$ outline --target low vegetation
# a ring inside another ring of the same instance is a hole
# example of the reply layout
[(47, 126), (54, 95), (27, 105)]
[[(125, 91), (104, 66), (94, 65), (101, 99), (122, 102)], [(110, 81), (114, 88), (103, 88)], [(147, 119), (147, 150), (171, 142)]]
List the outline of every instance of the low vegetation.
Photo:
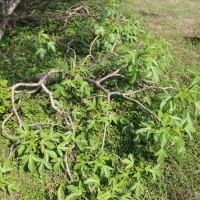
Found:
[[(184, 63), (184, 59), (179, 59), (174, 55), (172, 46), (162, 36), (151, 34), (151, 27), (141, 26), (142, 16), (138, 18), (133, 12), (130, 1), (121, 2), (115, 1), (76, 1), (69, 3), (62, 1), (57, 2), (27, 1), (21, 1), (13, 14), (9, 17), (4, 35), (0, 43), (0, 66), (1, 70), (0, 79), (0, 114), (2, 133), (0, 137), (0, 199), (7, 199), (97, 199), (101, 200), (112, 199), (199, 199), (198, 177), (199, 173), (198, 164), (199, 159), (198, 150), (199, 146), (198, 120), (200, 113), (200, 73), (196, 66), (187, 67), (186, 63), (182, 69), (177, 63)], [(148, 13), (144, 20), (151, 18)], [(140, 8), (133, 11), (140, 13)], [(119, 6), (127, 11), (119, 10)], [(198, 44), (193, 49), (199, 48)], [(187, 48), (191, 45), (185, 44)], [(181, 49), (177, 54), (181, 54)]]

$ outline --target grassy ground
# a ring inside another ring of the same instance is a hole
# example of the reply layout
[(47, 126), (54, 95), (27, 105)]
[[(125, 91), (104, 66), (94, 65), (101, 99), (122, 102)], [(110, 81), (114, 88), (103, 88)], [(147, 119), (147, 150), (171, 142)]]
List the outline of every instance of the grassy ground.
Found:
[(177, 67), (179, 65), (183, 68), (189, 68), (194, 67), (198, 69), (200, 61), (200, 0), (164, 0), (166, 1), (159, 0), (149, 1), (151, 0), (125, 0), (123, 4), (125, 8), (129, 14), (136, 13), (142, 18), (141, 22), (141, 26), (149, 30), (153, 33), (157, 35), (162, 35), (164, 38), (172, 43), (174, 48), (174, 52), (178, 55), (179, 59), (179, 63), (177, 63)]
[[(122, 6), (123, 10), (126, 15), (136, 15), (139, 19), (141, 28), (147, 30), (156, 37), (162, 36), (173, 45), (174, 53), (174, 61), (173, 68), (176, 68), (177, 73), (181, 70), (191, 69), (195, 68), (200, 70), (200, 0), (156, 0), (152, 1), (148, 0), (122, 0)], [(171, 157), (166, 164), (165, 169), (165, 175), (163, 183), (161, 183), (163, 186), (162, 193), (164, 193), (164, 199), (177, 200), (200, 200), (200, 155), (199, 151), (200, 147), (200, 134), (191, 142), (186, 142), (186, 147), (187, 151), (185, 156), (180, 162), (175, 159), (176, 155)]]

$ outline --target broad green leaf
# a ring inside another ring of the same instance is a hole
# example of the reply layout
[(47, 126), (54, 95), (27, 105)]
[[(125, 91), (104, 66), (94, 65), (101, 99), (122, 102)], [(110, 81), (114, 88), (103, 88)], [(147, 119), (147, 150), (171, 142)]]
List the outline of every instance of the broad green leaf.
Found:
[(61, 160), (60, 160), (54, 164), (53, 169), (55, 172), (59, 170), (61, 165)]
[(67, 185), (67, 188), (70, 192), (75, 193), (78, 195), (81, 195), (82, 193), (79, 188), (73, 185), (69, 185), (68, 187)]
[(64, 200), (65, 198), (64, 190), (63, 189), (62, 185), (60, 185), (57, 191), (57, 194), (58, 200)]
[(45, 167), (49, 169), (52, 169), (52, 167), (50, 163), (46, 161), (44, 161)]
[(35, 162), (42, 162), (42, 159), (39, 157), (33, 154), (32, 153), (32, 157)]
[(67, 200), (73, 200), (77, 199), (77, 196), (80, 196), (75, 193), (73, 193), (69, 195), (64, 199)]
[(153, 75), (155, 81), (158, 82), (159, 80), (159, 71), (155, 66), (151, 66), (151, 68)]
[(20, 158), (21, 159), (20, 166), (25, 166), (29, 159), (29, 156), (27, 155), (25, 155)]
[(47, 53), (45, 49), (43, 48), (39, 48), (36, 53), (37, 56), (39, 53), (39, 57), (42, 59), (44, 59), (44, 57)]
[(31, 155), (29, 156), (28, 167), (29, 171), (32, 172), (35, 170), (35, 163)]
[(55, 145), (51, 142), (44, 140), (43, 139), (43, 144), (49, 148), (52, 149), (56, 148), (55, 147)]
[(98, 186), (100, 184), (100, 180), (98, 179), (92, 178), (88, 178), (84, 183), (87, 185), (97, 184)]
[(41, 162), (41, 163), (38, 170), (40, 175), (43, 176), (44, 176), (44, 169), (45, 171), (44, 166), (44, 162)]
[(132, 161), (126, 158), (127, 159), (123, 159), (123, 163), (128, 165), (132, 163)]
[(102, 26), (98, 26), (100, 27), (96, 27), (95, 34), (98, 35), (102, 35), (103, 37), (105, 30)]
[(101, 194), (98, 194), (97, 199), (100, 200), (106, 200), (110, 198), (111, 196), (111, 192), (109, 191), (105, 192), (101, 191)]
[(168, 158), (167, 153), (164, 149), (161, 149), (155, 153), (155, 156), (158, 156), (157, 161), (157, 163), (162, 163), (167, 156)]
[(192, 139), (192, 133), (195, 133), (196, 131), (195, 127), (194, 126), (193, 122), (189, 113), (187, 113), (187, 124), (185, 128), (184, 128), (186, 132), (187, 132), (191, 139)]
[(200, 101), (196, 101), (195, 104), (196, 108), (195, 115), (200, 115)]
[(47, 43), (47, 48), (50, 49), (55, 53), (56, 52), (55, 43), (51, 41)]
[(20, 187), (19, 184), (15, 183), (12, 183), (8, 185), (8, 192), (11, 196), (14, 191), (19, 191)]
[(18, 156), (21, 156), (25, 148), (25, 146), (24, 145), (20, 146), (21, 147), (17, 150), (18, 152)]
[(57, 154), (53, 151), (49, 150), (45, 150), (51, 158), (55, 158), (53, 159), (57, 158)]

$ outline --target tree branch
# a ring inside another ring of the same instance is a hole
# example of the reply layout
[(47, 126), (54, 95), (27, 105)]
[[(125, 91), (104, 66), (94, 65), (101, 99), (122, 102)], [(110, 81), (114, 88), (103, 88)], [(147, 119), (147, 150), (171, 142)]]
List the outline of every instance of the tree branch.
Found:
[(4, 121), (3, 119), (2, 126), (2, 133), (7, 137), (5, 138), (12, 139), (12, 135), (11, 137), (5, 130), (5, 126), (6, 122), (10, 119), (13, 114), (14, 113), (12, 113), (8, 115)]
[(0, 23), (0, 42), (3, 37), (4, 33), (6, 29), (6, 26), (8, 22), (10, 16), (14, 11), (18, 5), (21, 1), (22, 0), (5, 0), (4, 2), (3, 0), (2, 13), (2, 19)]

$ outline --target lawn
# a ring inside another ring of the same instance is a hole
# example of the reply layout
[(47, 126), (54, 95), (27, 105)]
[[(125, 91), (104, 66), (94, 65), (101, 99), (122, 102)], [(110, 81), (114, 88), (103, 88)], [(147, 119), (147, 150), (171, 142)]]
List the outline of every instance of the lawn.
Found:
[(199, 67), (200, 57), (200, 1), (196, 0), (164, 0), (166, 1), (158, 0), (151, 1), (147, 0), (134, 0), (136, 1), (129, 0), (125, 0), (123, 3), (124, 9), (128, 10), (128, 14), (137, 13), (140, 19), (141, 26), (149, 30), (154, 34), (162, 36), (173, 45), (174, 53), (178, 55), (179, 61), (176, 65), (186, 69), (193, 67), (197, 68)]

